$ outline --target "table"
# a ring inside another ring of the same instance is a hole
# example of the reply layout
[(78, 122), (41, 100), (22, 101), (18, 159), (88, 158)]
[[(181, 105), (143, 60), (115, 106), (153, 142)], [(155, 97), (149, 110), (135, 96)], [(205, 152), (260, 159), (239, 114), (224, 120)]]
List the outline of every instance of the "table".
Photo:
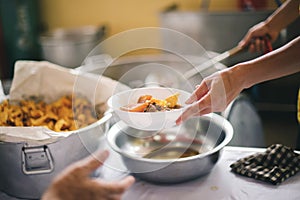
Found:
[[(266, 149), (260, 148), (230, 147), (225, 147), (221, 155), (220, 159), (210, 173), (195, 180), (190, 181), (178, 184), (164, 185), (153, 184), (137, 179), (135, 183), (123, 196), (122, 200), (131, 200), (135, 199), (152, 200), (173, 200), (177, 199), (192, 200), (198, 199), (211, 200), (239, 200), (270, 200), (281, 200), (285, 199), (292, 200), (300, 200), (300, 173), (299, 173), (277, 186), (269, 184), (256, 180), (235, 174), (230, 171), (230, 164), (241, 158), (257, 152), (262, 152)], [(101, 173), (106, 174), (101, 176), (101, 178), (109, 180), (118, 179), (127, 175), (125, 172), (116, 171), (105, 166), (101, 171)], [(0, 200), (16, 200), (16, 198), (10, 197), (3, 193), (0, 193)], [(109, 164), (112, 160), (120, 159), (117, 155), (112, 153), (108, 162)], [(119, 166), (121, 161), (117, 160)]]
[(230, 164), (234, 162), (238, 159), (254, 153), (263, 151), (266, 149), (252, 148), (230, 147), (225, 147), (222, 155), (217, 164), (208, 175), (198, 178), (198, 179), (180, 184), (170, 185), (160, 185), (150, 184), (143, 181), (139, 180), (126, 192), (123, 199), (125, 200), (134, 199), (144, 199), (151, 200), (162, 199), (167, 200), (182, 199), (186, 200), (203, 199), (220, 200), (231, 199), (252, 200), (250, 199), (259, 200), (278, 200), (286, 199), (293, 200), (300, 200), (300, 173), (299, 173), (277, 186), (275, 186), (249, 178), (234, 174), (235, 173), (230, 172)]

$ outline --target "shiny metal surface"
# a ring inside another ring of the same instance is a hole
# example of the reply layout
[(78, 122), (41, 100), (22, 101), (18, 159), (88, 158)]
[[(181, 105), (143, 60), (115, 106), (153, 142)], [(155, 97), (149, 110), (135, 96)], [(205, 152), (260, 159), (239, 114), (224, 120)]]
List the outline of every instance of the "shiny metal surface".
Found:
[[(39, 199), (47, 188), (55, 176), (56, 176), (66, 167), (72, 163), (81, 159), (89, 155), (97, 149), (99, 145), (99, 138), (103, 137), (108, 127), (108, 121), (112, 115), (109, 114), (100, 120), (86, 127), (75, 131), (68, 137), (49, 144), (35, 145), (29, 145), (24, 142), (15, 143), (11, 142), (0, 142), (0, 156), (1, 160), (0, 171), (0, 190), (14, 197), (30, 199)], [(54, 166), (49, 170), (43, 170), (40, 166), (36, 166), (28, 171), (32, 173), (24, 173), (23, 152), (27, 148), (46, 148)]]
[(66, 29), (58, 29), (51, 32), (46, 33), (42, 34), (40, 38), (40, 42), (42, 53), (43, 59), (65, 67), (69, 67), (72, 68), (80, 66), (88, 53), (104, 38), (105, 32), (105, 26), (98, 27), (94, 26), (83, 26), (78, 28)]
[[(116, 123), (109, 131), (107, 135), (108, 142), (113, 149), (121, 155), (124, 163), (130, 172), (139, 177), (147, 181), (159, 183), (176, 183), (190, 180), (209, 173), (218, 160), (223, 147), (229, 143), (233, 135), (233, 129), (231, 125), (227, 120), (220, 116), (212, 113), (208, 115), (191, 119), (181, 125), (174, 128), (164, 130), (158, 133), (153, 131), (151, 136), (143, 131), (133, 129), (127, 126), (122, 122)], [(177, 158), (171, 157), (162, 159), (144, 158), (150, 153), (155, 151), (158, 154), (175, 147), (179, 148), (192, 149), (198, 151), (198, 155), (181, 158)]]

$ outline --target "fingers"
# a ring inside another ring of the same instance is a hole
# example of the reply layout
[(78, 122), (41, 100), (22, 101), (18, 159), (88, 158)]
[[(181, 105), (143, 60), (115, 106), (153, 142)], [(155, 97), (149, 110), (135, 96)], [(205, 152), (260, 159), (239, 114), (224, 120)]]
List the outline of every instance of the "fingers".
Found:
[(211, 107), (208, 105), (211, 105), (211, 101), (209, 95), (210, 94), (206, 94), (203, 98), (198, 101), (185, 110), (180, 117), (176, 120), (176, 124), (178, 125), (190, 118), (194, 116), (198, 116), (210, 113), (211, 111)]
[(130, 187), (135, 181), (134, 177), (132, 176), (128, 176), (122, 180), (118, 183), (119, 185), (119, 187), (126, 189)]
[(238, 45), (242, 47), (243, 48), (248, 47), (246, 46), (250, 45), (252, 37), (253, 37), (253, 32), (252, 34), (251, 28), (244, 37), (239, 43)]
[(130, 176), (127, 176), (127, 177), (119, 181), (108, 182), (99, 180), (98, 184), (93, 184), (93, 186), (97, 185), (97, 187), (93, 189), (95, 189), (95, 191), (101, 191), (102, 196), (113, 197), (120, 197), (135, 181), (134, 177)]
[(260, 52), (261, 50), (262, 42), (260, 38), (256, 38), (255, 40), (254, 38), (255, 50), (256, 52)]
[(204, 95), (208, 92), (208, 88), (206, 82), (204, 81), (203, 80), (201, 84), (196, 86), (196, 89), (192, 94), (186, 101), (185, 103), (188, 104), (190, 104), (197, 101), (198, 100)]
[(269, 40), (268, 36), (263, 36), (265, 37), (258, 37), (252, 38), (248, 48), (249, 52), (253, 53), (254, 52), (262, 52), (266, 53), (272, 51), (272, 46), (270, 42), (270, 38)]
[(132, 185), (135, 181), (134, 177), (132, 176), (128, 176), (126, 177), (120, 181), (118, 182), (111, 183), (107, 185), (107, 189), (114, 193), (122, 193)]
[(102, 165), (109, 155), (109, 152), (106, 150), (102, 151), (97, 151), (86, 158), (80, 161), (78, 165), (80, 173), (84, 176), (88, 176), (90, 173), (94, 171)]
[(242, 47), (243, 48), (247, 47), (249, 43), (250, 39), (248, 35), (246, 35), (245, 38), (244, 38), (240, 41), (238, 45)]

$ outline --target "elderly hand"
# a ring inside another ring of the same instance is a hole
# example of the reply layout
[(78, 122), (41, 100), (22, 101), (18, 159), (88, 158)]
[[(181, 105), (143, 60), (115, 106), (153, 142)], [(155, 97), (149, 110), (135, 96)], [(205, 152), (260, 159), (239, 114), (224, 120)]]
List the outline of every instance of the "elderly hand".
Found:
[(119, 181), (107, 182), (102, 180), (90, 178), (90, 174), (95, 170), (102, 165), (109, 155), (109, 151), (102, 151), (94, 154), (67, 167), (62, 173), (58, 175), (48, 189), (43, 195), (42, 200), (67, 200), (82, 199), (86, 200), (91, 199), (104, 200), (110, 199), (114, 200), (121, 199), (122, 194), (134, 183), (134, 179), (131, 175)]

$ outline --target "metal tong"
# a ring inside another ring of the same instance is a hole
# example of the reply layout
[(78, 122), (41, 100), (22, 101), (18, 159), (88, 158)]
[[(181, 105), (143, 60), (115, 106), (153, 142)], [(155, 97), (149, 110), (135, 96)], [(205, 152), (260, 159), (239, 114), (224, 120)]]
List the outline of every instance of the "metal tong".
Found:
[[(188, 79), (192, 77), (199, 72), (204, 70), (210, 67), (215, 64), (224, 60), (227, 58), (237, 54), (238, 53), (245, 49), (244, 48), (240, 46), (237, 46), (233, 48), (224, 52), (224, 53), (218, 55), (213, 58), (194, 68), (184, 73), (185, 80), (186, 79)], [(268, 35), (259, 38), (264, 42), (265, 47), (264, 52), (264, 54), (271, 52), (273, 50), (271, 42), (271, 37)], [(254, 38), (253, 42), (255, 40)]]
[(198, 66), (194, 67), (196, 68), (191, 69), (184, 73), (185, 80), (186, 79), (188, 79), (192, 77), (199, 72), (204, 70), (219, 62), (223, 61), (225, 59), (238, 53), (242, 51), (244, 49), (240, 46), (237, 46), (229, 50), (224, 52), (225, 53), (220, 54)]

